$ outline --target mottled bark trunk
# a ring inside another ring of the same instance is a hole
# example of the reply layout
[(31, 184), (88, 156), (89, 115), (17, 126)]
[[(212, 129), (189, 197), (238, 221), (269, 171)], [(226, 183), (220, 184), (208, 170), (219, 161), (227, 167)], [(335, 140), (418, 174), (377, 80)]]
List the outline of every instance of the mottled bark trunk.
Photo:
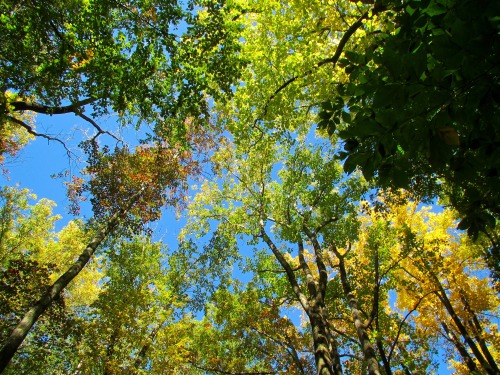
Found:
[(33, 307), (27, 312), (8, 338), (0, 352), (0, 373), (4, 371), (10, 361), (27, 335), (32, 326), (36, 323), (39, 318), (72, 280), (77, 276), (93, 255), (98, 247), (113, 230), (117, 224), (120, 218), (132, 205), (139, 197), (142, 192), (142, 190), (131, 197), (129, 205), (115, 213), (109, 220), (105, 227), (98, 231), (74, 264), (56, 281)]
[(342, 368), (336, 345), (333, 341), (333, 338), (329, 332), (327, 324), (324, 321), (319, 307), (313, 303), (311, 303), (310, 308), (307, 312), (310, 321), (313, 339), (316, 366), (318, 375), (342, 375)]
[[(312, 332), (316, 366), (318, 375), (342, 375), (342, 367), (338, 350), (328, 328), (328, 323), (323, 313), (324, 305), (324, 296), (327, 282), (326, 271), (321, 274), (317, 283), (302, 255), (299, 255), (302, 270), (307, 274), (307, 281), (310, 297), (306, 297), (301, 288), (295, 276), (294, 271), (283, 255), (276, 246), (266, 232), (262, 224), (261, 229), (261, 236), (285, 271), (287, 277), (295, 295), (309, 318)], [(299, 241), (299, 253), (303, 252), (303, 244)], [(318, 268), (320, 272), (324, 265), (318, 263), (317, 259)]]
[(374, 348), (370, 341), (359, 306), (347, 278), (347, 273), (345, 268), (344, 257), (335, 249), (333, 249), (339, 261), (339, 267), (342, 287), (349, 306), (358, 338), (363, 354), (369, 375), (380, 375), (380, 371)]

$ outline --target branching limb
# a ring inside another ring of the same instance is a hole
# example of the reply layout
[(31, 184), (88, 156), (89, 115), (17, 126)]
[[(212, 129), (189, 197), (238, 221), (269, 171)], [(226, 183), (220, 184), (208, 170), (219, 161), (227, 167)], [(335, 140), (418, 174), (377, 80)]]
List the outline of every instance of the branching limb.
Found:
[(36, 132), (33, 128), (21, 120), (18, 119), (10, 116), (7, 116), (8, 120), (22, 127), (30, 134), (36, 137), (44, 138), (50, 141), (54, 141), (59, 143), (62, 144), (66, 151), (69, 157), (72, 153), (71, 151), (63, 141), (55, 137), (50, 136), (46, 134)]
[(292, 287), (292, 288), (300, 303), (306, 312), (310, 312), (309, 303), (306, 297), (302, 292), (300, 286), (292, 268), (283, 255), (271, 239), (266, 232), (264, 228), (263, 223), (261, 223), (260, 236), (264, 241), (272, 252), (275, 257), (286, 272), (287, 277)]
[(17, 101), (10, 104), (16, 112), (25, 111), (31, 111), (36, 113), (50, 115), (67, 114), (72, 113), (88, 122), (97, 130), (97, 134), (92, 139), (93, 142), (99, 136), (103, 134), (107, 134), (119, 142), (121, 142), (121, 140), (109, 132), (104, 130), (91, 118), (82, 112), (83, 107), (94, 102), (99, 99), (91, 97), (69, 105), (53, 107), (34, 102)]
[(335, 52), (333, 56), (320, 61), (314, 65), (314, 67), (308, 70), (301, 75), (292, 77), (277, 88), (269, 97), (266, 102), (261, 118), (256, 119), (254, 123), (255, 124), (267, 115), (268, 106), (273, 99), (282, 91), (287, 87), (297, 80), (306, 77), (310, 75), (319, 68), (325, 65), (330, 63), (335, 66), (341, 55), (345, 46), (353, 34), (362, 26), (363, 22), (368, 16), (369, 12), (366, 12), (360, 16), (357, 21), (350, 26), (344, 34), (340, 40)]
[(418, 301), (415, 304), (413, 308), (409, 311), (407, 313), (404, 318), (400, 323), (398, 327), (398, 329), (395, 340), (391, 346), (389, 353), (387, 358), (390, 363), (391, 359), (391, 358), (395, 348), (398, 342), (400, 334), (404, 324), (409, 317), (409, 316), (415, 312), (422, 301), (428, 296), (436, 292), (435, 290), (432, 291), (427, 293), (420, 297)]
[(333, 217), (326, 220), (322, 223), (314, 230), (314, 234), (316, 235), (317, 234), (325, 227), (331, 223), (338, 221), (340, 219), (337, 217)]
[(323, 299), (326, 292), (326, 288), (328, 280), (328, 273), (325, 264), (323, 254), (323, 250), (317, 238), (316, 233), (314, 233), (307, 227), (307, 223), (305, 221), (302, 227), (303, 231), (305, 232), (308, 238), (311, 242), (315, 253), (315, 257), (316, 263), (319, 273), (319, 280), (318, 285), (319, 289), (318, 291), (321, 295)]
[(111, 133), (102, 129), (94, 120), (87, 116), (82, 113), (77, 113), (77, 116), (81, 117), (83, 119), (91, 124), (97, 131), (97, 132), (91, 140), (92, 140), (93, 143), (96, 139), (96, 138), (103, 134), (107, 134), (108, 135), (116, 140), (121, 143), (122, 141), (114, 135)]

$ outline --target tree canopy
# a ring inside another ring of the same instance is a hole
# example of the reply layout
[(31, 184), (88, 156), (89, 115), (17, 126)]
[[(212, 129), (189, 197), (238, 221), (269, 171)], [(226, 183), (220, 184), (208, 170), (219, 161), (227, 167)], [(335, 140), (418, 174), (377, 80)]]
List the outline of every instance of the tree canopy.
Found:
[[(498, 61), (500, 8), (494, 1), (422, 0), (333, 1), (329, 0), (192, 0), (184, 2), (155, 0), (69, 0), (54, 2), (0, 0), (0, 162), (5, 170), (0, 193), (0, 372), (7, 374), (234, 374), (358, 375), (441, 374), (445, 366), (454, 374), (499, 374), (500, 265), (498, 230)], [(75, 167), (60, 175), (68, 194), (55, 203), (8, 181), (7, 168), (24, 169), (22, 154), (43, 137), (53, 150), (64, 148)], [(78, 123), (72, 141), (39, 126), (49, 119), (58, 130), (66, 126), (60, 118), (73, 113)], [(68, 214), (55, 215), (55, 205), (69, 201)], [(17, 164), (7, 164), (15, 155), (22, 155)]]
[[(220, 9), (222, 5), (215, 1), (190, 1), (186, 4), (175, 1), (67, 1), (43, 3), (32, 1), (21, 2), (5, 0), (0, 3), (1, 15), (1, 84), (2, 98), (1, 109), (2, 121), (13, 121), (29, 130), (33, 128), (20, 124), (14, 113), (27, 110), (48, 115), (72, 113), (88, 121), (98, 134), (104, 131), (93, 119), (96, 115), (117, 113), (122, 124), (154, 124), (158, 133), (170, 131), (175, 124), (174, 119), (180, 119), (180, 126), (186, 116), (195, 117), (208, 112), (206, 95), (221, 98), (230, 91), (230, 84), (238, 71), (237, 26), (233, 26)], [(196, 7), (205, 7), (204, 18), (198, 18), (191, 11)], [(90, 116), (84, 114), (87, 105), (92, 111)], [(10, 90), (14, 95), (5, 95)]]
[(417, 0), (391, 5), (390, 9), (392, 23), (388, 30), (378, 30), (372, 35), (370, 43), (350, 49), (339, 63), (347, 78), (336, 86), (333, 99), (324, 102), (320, 114), (321, 126), (331, 134), (336, 133), (345, 140), (344, 151), (338, 157), (345, 159), (344, 170), (349, 173), (359, 166), (367, 179), (375, 177), (380, 186), (411, 189), (422, 198), (440, 196), (458, 211), (462, 219), (458, 227), (475, 237), (482, 231), (492, 231), (499, 217), (499, 204), (497, 190), (500, 185), (499, 147), (499, 56), (500, 46), (498, 38), (500, 8), (496, 1), (471, 2), (467, 1)]

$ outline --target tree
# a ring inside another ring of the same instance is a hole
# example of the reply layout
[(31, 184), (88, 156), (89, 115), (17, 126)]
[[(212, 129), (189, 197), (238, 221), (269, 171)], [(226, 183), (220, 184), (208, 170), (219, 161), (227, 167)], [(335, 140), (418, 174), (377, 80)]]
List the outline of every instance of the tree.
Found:
[[(148, 222), (158, 219), (161, 207), (181, 202), (188, 175), (196, 170), (192, 150), (202, 141), (201, 132), (192, 132), (200, 123), (207, 125), (208, 106), (207, 97), (221, 98), (231, 92), (230, 83), (238, 72), (237, 41), (234, 36), (239, 24), (232, 21), (234, 9), (212, 1), (190, 2), (184, 7), (176, 2), (62, 2), (44, 5), (34, 2), (15, 2), (7, 0), (0, 3), (2, 14), (0, 21), (2, 43), (0, 72), (2, 97), (0, 111), (2, 131), (12, 126), (23, 128), (31, 135), (44, 137), (50, 140), (63, 141), (47, 134), (40, 134), (22, 118), (24, 111), (50, 115), (73, 113), (89, 123), (94, 128), (95, 136), (82, 144), (90, 159), (86, 173), (92, 176), (84, 186), (82, 177), (76, 176), (70, 184), (70, 197), (75, 203), (84, 191), (91, 191), (95, 216), (89, 227), (97, 228), (77, 261), (53, 283), (49, 290), (28, 312), (7, 341), (2, 351), (2, 370), (8, 362), (34, 323), (86, 264), (106, 238), (120, 227), (122, 234), (129, 231), (140, 232)], [(127, 147), (99, 150), (96, 137), (104, 133), (117, 137), (97, 124), (94, 117), (113, 112), (118, 114), (121, 125), (148, 123), (153, 126), (154, 134), (146, 136), (153, 146), (142, 145), (133, 154)], [(186, 22), (187, 32), (172, 32), (176, 25)], [(94, 112), (89, 116), (83, 114), (88, 105)], [(203, 8), (194, 16), (194, 8), (199, 6)]]
[[(235, 142), (235, 147), (225, 146), (213, 157), (215, 175), (225, 178), (220, 184), (206, 184), (202, 189), (199, 202), (194, 204), (192, 214), (196, 217), (188, 231), (204, 234), (210, 233), (210, 220), (220, 220), (220, 224), (213, 229), (214, 237), (223, 238), (226, 250), (232, 254), (237, 246), (236, 234), (267, 247), (276, 263), (268, 262), (286, 274), (285, 280), (294, 301), (301, 304), (308, 315), (314, 337), (318, 371), (340, 372), (342, 364), (334, 342), (340, 338), (331, 332), (324, 314), (328, 274), (338, 274), (323, 255), (330, 246), (344, 247), (349, 236), (341, 230), (327, 242), (323, 240), (324, 232), (331, 233), (330, 225), (344, 228), (343, 214), (355, 212), (354, 204), (356, 192), (355, 182), (341, 182), (341, 172), (332, 157), (332, 151), (326, 146), (311, 150), (305, 140), (308, 135), (304, 124), (311, 126), (317, 116), (312, 108), (328, 98), (328, 87), (343, 78), (334, 68), (347, 44), (364, 43), (361, 39), (368, 31), (378, 29), (380, 24), (371, 6), (354, 7), (348, 2), (326, 6), (320, 1), (287, 3), (270, 1), (249, 4), (244, 22), (242, 54), (250, 60), (241, 78), (244, 83), (237, 87), (232, 102), (215, 106), (219, 122), (229, 130)], [(308, 265), (305, 256), (300, 266), (290, 264), (284, 255), (286, 247), (306, 253), (306, 240), (311, 248), (312, 266)], [(365, 355), (374, 372), (378, 371), (373, 349), (366, 345)], [(284, 175), (288, 167), (291, 171), (286, 186), (272, 175), (282, 168)], [(360, 339), (365, 342), (369, 341), (360, 329)], [(311, 223), (308, 222), (308, 208), (311, 208)], [(357, 232), (353, 226), (351, 235), (354, 239)], [(302, 154), (298, 151), (302, 146), (306, 151)], [(299, 227), (303, 222), (307, 222), (306, 228)], [(304, 281), (304, 275), (309, 275), (308, 282)], [(339, 226), (335, 225), (337, 211)], [(344, 198), (344, 204), (336, 203)], [(336, 192), (335, 183), (340, 184)]]
[[(25, 189), (3, 188), (0, 195), (2, 203), (0, 210), (1, 230), (0, 241), (0, 266), (1, 282), (0, 287), (1, 311), (1, 323), (0, 327), (2, 344), (33, 301), (39, 298), (52, 283), (53, 277), (66, 267), (65, 258), (77, 255), (69, 251), (61, 251), (68, 243), (69, 238), (80, 240), (79, 231), (74, 229), (72, 223), (57, 233), (53, 230), (55, 223), (60, 217), (52, 214), (53, 202), (43, 199), (31, 206), (30, 201), (35, 197)], [(77, 319), (70, 306), (76, 304), (81, 291), (78, 287), (69, 289), (73, 296), (66, 294), (60, 296), (46, 314), (37, 324), (20, 349), (20, 356), (9, 365), (8, 373), (44, 373), (49, 368), (56, 369), (56, 353), (67, 353), (65, 335), (74, 330)], [(90, 281), (96, 273), (91, 266), (78, 280)], [(87, 283), (86, 288), (91, 291), (91, 283)], [(50, 252), (58, 246), (55, 255)], [(47, 366), (40, 366), (41, 361)]]
[[(321, 374), (342, 374), (342, 364), (333, 322), (327, 312), (325, 301), (330, 279), (337, 273), (327, 261), (329, 249), (344, 246), (357, 236), (356, 211), (354, 203), (363, 191), (363, 183), (352, 180), (342, 182), (342, 173), (327, 144), (313, 146), (306, 143), (304, 133), (298, 133), (296, 140), (276, 146), (273, 138), (263, 136), (258, 144), (240, 142), (237, 148), (223, 147), (213, 158), (218, 176), (224, 179), (222, 184), (205, 183), (190, 209), (191, 224), (186, 230), (198, 236), (206, 234), (210, 229), (209, 220), (219, 220), (216, 227), (217, 235), (227, 239), (230, 248), (238, 245), (234, 236), (240, 236), (255, 245), (263, 245), (275, 260), (269, 263), (285, 274), (290, 298), (303, 309), (308, 318), (312, 335), (317, 371)], [(365, 359), (372, 374), (379, 373), (377, 361), (367, 335), (360, 334)], [(272, 270), (259, 268), (258, 272), (273, 272)], [(272, 175), (279, 169), (276, 178)]]
[[(73, 113), (88, 123), (95, 132), (94, 138), (103, 133), (111, 134), (94, 120), (97, 116), (117, 112), (121, 124), (153, 124), (156, 133), (166, 134), (181, 131), (186, 117), (190, 116), (196, 119), (203, 114), (208, 115), (207, 95), (219, 98), (230, 92), (230, 85), (238, 71), (236, 23), (231, 21), (233, 10), (215, 1), (190, 1), (184, 5), (176, 1), (63, 1), (47, 4), (35, 2), (3, 0), (0, 4), (2, 17), (0, 21), (0, 39), (2, 62), (0, 68), (1, 84), (0, 121), (23, 128), (31, 134), (55, 140), (59, 139), (47, 134), (38, 134), (31, 125), (15, 115), (27, 110), (46, 115)], [(194, 7), (201, 7), (200, 16), (194, 14)], [(89, 105), (92, 109), (90, 116), (83, 113)]]
[[(182, 187), (189, 175), (195, 171), (197, 162), (192, 159), (193, 153), (186, 151), (182, 151), (165, 143), (156, 147), (140, 147), (135, 154), (130, 154), (127, 150), (119, 149), (115, 150), (115, 157), (111, 158), (106, 149), (101, 153), (92, 148), (88, 172), (92, 175), (86, 186), (94, 195), (93, 207), (98, 226), (81, 254), (66, 272), (62, 274), (31, 308), (27, 312), (5, 342), (1, 352), (1, 369), (4, 369), (36, 321), (86, 265), (99, 247), (111, 233), (124, 234), (136, 233), (142, 231), (145, 224), (158, 218), (160, 209), (166, 205), (171, 206), (182, 201), (183, 193)], [(85, 188), (77, 186), (79, 194)]]
[[(6, 159), (6, 155), (10, 157), (15, 157), (19, 151), (34, 137), (12, 122), (4, 118), (0, 117), (0, 164), (4, 167)], [(21, 121), (29, 127), (34, 128), (34, 117), (32, 113), (28, 112), (23, 112), (14, 117), (17, 120)], [(14, 95), (8, 91), (3, 94), (4, 97), (0, 100), (8, 98)], [(3, 173), (7, 172), (4, 168)]]
[[(89, 305), (85, 312), (84, 334), (80, 341), (74, 343), (77, 352), (75, 370), (84, 373), (91, 373), (100, 371), (105, 374), (122, 373), (138, 373), (153, 360), (150, 356), (158, 342), (159, 332), (169, 324), (173, 324), (175, 304), (178, 304), (176, 292), (168, 282), (168, 269), (162, 266), (162, 246), (158, 243), (153, 243), (147, 238), (138, 237), (128, 241), (113, 241), (106, 248), (105, 273), (102, 278), (102, 291), (96, 301)], [(177, 341), (165, 343), (170, 346), (177, 346)], [(183, 340), (182, 336), (177, 340)], [(167, 350), (163, 353), (167, 356)]]
[(499, 93), (498, 89), (499, 69), (498, 17), (500, 10), (497, 2), (487, 0), (479, 2), (466, 1), (416, 0), (394, 6), (387, 12), (389, 25), (372, 36), (371, 42), (347, 49), (339, 63), (345, 73), (345, 81), (336, 85), (331, 99), (323, 103), (319, 124), (331, 134), (338, 134), (344, 141), (344, 151), (339, 154), (340, 159), (345, 159), (344, 170), (349, 173), (359, 166), (367, 179), (375, 177), (379, 186), (410, 189), (419, 198), (441, 197), (459, 212), (462, 219), (458, 227), (476, 238), (480, 232), (492, 231), (499, 216), (499, 203), (496, 191), (499, 184), (500, 168), (498, 162), (499, 128)]
[(384, 231), (389, 232), (395, 241), (391, 247), (391, 256), (395, 261), (391, 268), (392, 285), (397, 299), (396, 306), (415, 324), (417, 336), (433, 336), (447, 347), (450, 364), (460, 373), (472, 373), (477, 372), (493, 374), (498, 372), (498, 339), (497, 330), (490, 317), (498, 315), (499, 300), (486, 273), (486, 264), (477, 256), (481, 249), (468, 238), (450, 230), (453, 226), (453, 212), (447, 209), (441, 213), (433, 213), (427, 208), (417, 209), (418, 204), (408, 200), (408, 193), (389, 193), (381, 197), (381, 204), (369, 208), (370, 220), (384, 224)]
[(309, 335), (299, 331), (290, 320), (280, 312), (280, 307), (272, 299), (262, 300), (262, 291), (253, 282), (243, 290), (236, 281), (222, 286), (213, 295), (207, 303), (203, 320), (194, 325), (188, 355), (189, 361), (194, 368), (199, 369), (206, 373), (267, 374), (285, 373), (306, 375), (314, 373), (313, 362), (311, 355), (304, 355), (309, 349)]

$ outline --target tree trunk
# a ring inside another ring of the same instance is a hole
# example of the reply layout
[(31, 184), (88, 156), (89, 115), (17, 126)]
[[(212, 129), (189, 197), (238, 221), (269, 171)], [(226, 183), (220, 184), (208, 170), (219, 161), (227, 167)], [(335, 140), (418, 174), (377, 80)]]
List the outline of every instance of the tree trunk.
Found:
[(310, 321), (313, 339), (315, 360), (318, 375), (342, 375), (342, 369), (339, 355), (336, 346), (333, 342), (333, 338), (329, 333), (328, 327), (323, 320), (320, 307), (314, 302), (309, 305), (310, 309), (307, 313)]
[(108, 221), (105, 227), (98, 231), (74, 264), (56, 281), (33, 307), (27, 312), (8, 338), (0, 352), (0, 373), (3, 372), (27, 335), (32, 326), (36, 323), (39, 318), (72, 280), (77, 276), (88, 262), (98, 247), (104, 240), (114, 229), (122, 215), (130, 209), (133, 204), (137, 201), (143, 190), (141, 190), (131, 197), (128, 205), (115, 213)]
[(335, 248), (334, 251), (339, 261), (339, 267), (342, 287), (349, 306), (358, 338), (368, 370), (368, 375), (380, 375), (379, 363), (377, 362), (375, 351), (371, 343), (363, 321), (363, 318), (356, 299), (347, 279), (347, 273), (345, 268), (344, 257)]
[[(323, 315), (324, 301), (324, 292), (327, 280), (323, 276), (318, 279), (325, 284), (316, 286), (312, 276), (308, 282), (309, 291), (311, 295), (309, 298), (303, 293), (292, 268), (290, 265), (265, 231), (263, 224), (261, 224), (261, 236), (285, 271), (289, 282), (297, 298), (302, 306), (308, 317), (311, 325), (312, 332), (316, 366), (318, 375), (342, 375), (342, 367), (336, 346), (332, 336), (329, 331), (327, 322)], [(305, 262), (301, 262), (305, 273), (309, 275), (310, 271)], [(299, 249), (302, 248), (299, 242)]]
[(482, 367), (488, 374), (493, 375), (498, 375), (498, 373), (492, 368), (484, 357), (482, 353), (477, 346), (466, 327), (464, 325), (459, 317), (456, 313), (453, 307), (446, 294), (446, 292), (437, 277), (433, 274), (431, 274), (438, 289), (436, 294), (443, 304), (450, 316), (453, 322), (458, 329), (461, 335)]
[(461, 300), (465, 307), (466, 311), (470, 314), (472, 322), (471, 323), (472, 329), (474, 336), (480, 347), (482, 352), (492, 369), (498, 374), (500, 374), (500, 370), (487, 345), (482, 335), (484, 331), (481, 325), (476, 313), (472, 309), (469, 304), (467, 299), (461, 292)]
[(455, 346), (458, 351), (462, 357), (467, 367), (471, 373), (477, 373), (478, 369), (474, 361), (469, 354), (466, 348), (456, 336), (449, 328), (445, 322), (441, 322), (441, 326), (442, 326), (448, 338)]

